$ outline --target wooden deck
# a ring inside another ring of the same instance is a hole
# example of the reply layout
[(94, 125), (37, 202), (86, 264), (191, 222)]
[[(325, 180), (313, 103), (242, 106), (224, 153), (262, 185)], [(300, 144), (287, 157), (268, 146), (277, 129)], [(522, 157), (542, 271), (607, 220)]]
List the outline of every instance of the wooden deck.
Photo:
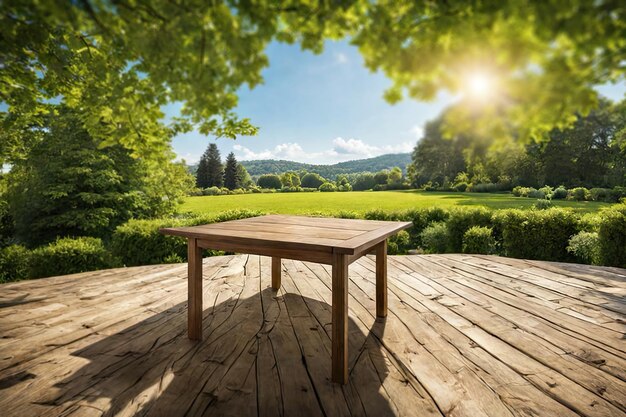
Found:
[(626, 270), (518, 260), (486, 256), (440, 255), (389, 257), (389, 317), (375, 320), (375, 264), (372, 256), (364, 257), (350, 266), (349, 333), (350, 381), (345, 387), (330, 382), (331, 287), (330, 266), (283, 260), (283, 286), (278, 293), (271, 291), (270, 259), (247, 254), (204, 259), (204, 340), (197, 344), (186, 338), (186, 264), (150, 266), (103, 271), (0, 285), (0, 416), (96, 416), (100, 415), (233, 416), (479, 416), (626, 416)]

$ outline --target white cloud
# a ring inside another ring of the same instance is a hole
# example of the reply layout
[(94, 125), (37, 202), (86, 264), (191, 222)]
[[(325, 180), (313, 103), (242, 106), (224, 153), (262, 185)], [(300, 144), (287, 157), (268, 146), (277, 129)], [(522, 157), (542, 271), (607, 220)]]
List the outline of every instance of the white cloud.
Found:
[(345, 141), (342, 137), (338, 137), (333, 140), (333, 150), (340, 154), (346, 154), (365, 155), (369, 156), (378, 152), (378, 147), (365, 144), (362, 140), (352, 138)]
[(376, 146), (368, 144), (359, 139), (351, 138), (347, 140), (337, 136), (332, 142), (332, 146), (328, 149), (318, 152), (305, 151), (299, 143), (286, 143), (280, 144), (271, 149), (267, 149), (257, 152), (236, 143), (233, 147), (238, 159), (243, 160), (268, 159), (283, 159), (316, 164), (323, 164), (340, 162), (349, 160), (369, 158), (384, 154), (410, 152), (413, 147), (413, 142), (404, 142), (396, 145)]
[(343, 53), (342, 53), (339, 52), (334, 54), (336, 64), (347, 64), (349, 61), (348, 56)]
[(423, 126), (418, 125), (414, 125), (410, 130), (410, 131), (414, 136), (417, 140), (418, 140), (422, 139), (424, 134), (424, 130)]

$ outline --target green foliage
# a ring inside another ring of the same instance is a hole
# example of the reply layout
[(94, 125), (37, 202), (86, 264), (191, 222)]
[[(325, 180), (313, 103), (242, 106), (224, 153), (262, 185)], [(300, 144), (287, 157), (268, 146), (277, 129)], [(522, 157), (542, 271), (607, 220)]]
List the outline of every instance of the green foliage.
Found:
[(561, 200), (566, 199), (568, 194), (568, 190), (563, 186), (558, 186), (560, 187), (555, 188), (552, 194), (551, 200)]
[(353, 186), (353, 191), (361, 191), (373, 189), (376, 184), (376, 180), (374, 174), (368, 173), (363, 173), (358, 176)]
[(464, 233), (463, 238), (462, 249), (463, 253), (478, 254), (492, 254), (496, 252), (496, 241), (493, 235), (493, 231), (490, 227), (472, 226)]
[(574, 257), (566, 250), (570, 237), (579, 232), (579, 219), (572, 211), (558, 208), (544, 210), (501, 210), (494, 213), (494, 223), (496, 235), (500, 235), (502, 240), (502, 247), (506, 256), (529, 259), (571, 261)]
[(102, 147), (102, 143), (94, 139), (83, 129), (76, 115), (62, 109), (49, 118), (42, 141), (34, 146), (27, 159), (16, 162), (8, 176), (9, 182), (8, 199), (11, 215), (15, 222), (15, 235), (19, 241), (32, 245), (53, 241), (58, 236), (86, 236), (105, 237), (111, 233), (117, 225), (132, 217), (148, 217), (171, 214), (181, 199), (191, 188), (193, 180), (182, 165), (163, 161), (158, 170), (142, 160), (134, 159), (127, 150), (118, 146)]
[(299, 175), (295, 172), (284, 172), (280, 177), (281, 182), (283, 187), (287, 187), (290, 188), (294, 187), (296, 188), (300, 186), (301, 182)]
[[(275, 173), (282, 173), (290, 171), (298, 172), (303, 171), (310, 173), (316, 173), (325, 178), (333, 180), (340, 174), (357, 174), (365, 172), (375, 172), (388, 169), (394, 166), (405, 166), (411, 162), (411, 157), (409, 153), (402, 153), (398, 154), (387, 154), (371, 158), (349, 161), (328, 165), (315, 165), (291, 161), (277, 160), (262, 160), (242, 161), (252, 176)], [(383, 184), (387, 184), (387, 175), (383, 180), (377, 183)]]
[(216, 187), (220, 188), (223, 186), (224, 176), (224, 171), (219, 150), (215, 143), (210, 143), (209, 145), (200, 159), (196, 172), (196, 186), (200, 188), (205, 188)]
[(409, 233), (403, 230), (398, 232), (397, 234), (393, 236), (388, 239), (388, 244), (387, 253), (391, 255), (399, 255), (406, 254), (410, 248), (410, 238)]
[(446, 223), (449, 231), (449, 251), (458, 253), (462, 251), (463, 237), (466, 231), (473, 226), (490, 226), (491, 224), (492, 212), (484, 207), (478, 207), (474, 208), (459, 208), (452, 210)]
[(332, 192), (337, 191), (337, 188), (334, 183), (328, 182), (327, 182), (319, 186), (319, 191), (324, 192)]
[(325, 181), (325, 179), (318, 174), (316, 173), (306, 173), (301, 179), (301, 183), (300, 185), (305, 188), (313, 188), (318, 189)]
[(449, 211), (440, 207), (427, 207), (429, 208), (417, 209), (413, 209), (406, 211), (405, 218), (400, 220), (410, 221), (414, 224), (409, 231), (411, 238), (411, 245), (414, 247), (422, 246), (421, 233), (424, 229), (432, 223), (441, 222), (445, 222), (449, 216)]
[(31, 252), (29, 274), (30, 278), (37, 278), (62, 275), (109, 268), (117, 265), (117, 263), (106, 249), (100, 239), (89, 237), (79, 237), (77, 238), (63, 238), (44, 246), (35, 249)]
[(336, 186), (337, 186), (336, 190), (342, 192), (352, 191), (352, 187), (346, 175), (341, 174), (337, 176), (336, 182)]
[(176, 227), (200, 225), (257, 216), (261, 214), (255, 211), (239, 210), (237, 211), (226, 211), (216, 215), (204, 215), (196, 216), (185, 219), (175, 219), (171, 218), (148, 220), (131, 220), (117, 228), (112, 236), (111, 247), (113, 254), (117, 257), (127, 266), (166, 263), (173, 260), (187, 260), (187, 245), (185, 239), (161, 234), (158, 229), (169, 227)]
[(445, 253), (449, 246), (449, 241), (450, 237), (448, 228), (444, 222), (436, 222), (428, 226), (421, 232), (420, 237), (422, 244), (422, 248), (428, 253)]
[(0, 283), (10, 282), (25, 279), (29, 277), (30, 259), (31, 252), (26, 247), (19, 245), (10, 245), (0, 249)]
[(554, 207), (554, 202), (553, 204), (551, 200), (543, 199), (538, 199), (534, 205), (534, 208), (541, 210), (549, 209)]
[(241, 187), (241, 178), (239, 177), (238, 164), (233, 151), (227, 157), (224, 169), (224, 186), (230, 190), (233, 190)]
[(616, 267), (626, 268), (626, 202), (601, 211), (598, 229), (598, 234), (600, 249), (600, 263), (603, 265), (618, 266)]
[(590, 193), (588, 189), (583, 187), (578, 187), (570, 190), (569, 190), (567, 199), (571, 200), (578, 201), (586, 201), (590, 199)]
[(9, 210), (9, 204), (7, 200), (5, 200), (4, 196), (0, 195), (0, 248), (1, 248), (9, 244), (13, 240), (14, 232), (14, 222)]
[(567, 247), (567, 251), (575, 256), (578, 261), (587, 264), (598, 264), (600, 257), (600, 251), (599, 236), (597, 232), (592, 232), (582, 231), (571, 237)]
[(389, 177), (389, 171), (387, 170), (383, 170), (378, 172), (374, 175), (374, 177), (376, 185), (385, 185), (388, 183)]
[(258, 186), (264, 189), (282, 189), (282, 184), (281, 179), (278, 175), (274, 174), (266, 174), (260, 176), (257, 181)]

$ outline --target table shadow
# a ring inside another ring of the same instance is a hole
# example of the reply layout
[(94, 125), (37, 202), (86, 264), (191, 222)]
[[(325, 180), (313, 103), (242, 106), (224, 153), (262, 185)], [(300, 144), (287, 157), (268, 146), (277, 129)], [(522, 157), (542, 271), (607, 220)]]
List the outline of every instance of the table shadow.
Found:
[(350, 382), (344, 386), (330, 382), (330, 352), (331, 306), (322, 301), (295, 294), (276, 295), (270, 288), (245, 299), (229, 299), (203, 310), (203, 340), (199, 342), (189, 341), (186, 331), (187, 303), (181, 303), (70, 354), (88, 360), (86, 364), (54, 385), (38, 403), (66, 415), (91, 409), (95, 414), (108, 415), (183, 416), (233, 415), (240, 416), (325, 416), (338, 415), (342, 409), (353, 415), (395, 415), (387, 399), (380, 394), (380, 387), (388, 374), (387, 363), (378, 343), (384, 334), (385, 320), (378, 319), (365, 335), (353, 320), (349, 319), (350, 359)]

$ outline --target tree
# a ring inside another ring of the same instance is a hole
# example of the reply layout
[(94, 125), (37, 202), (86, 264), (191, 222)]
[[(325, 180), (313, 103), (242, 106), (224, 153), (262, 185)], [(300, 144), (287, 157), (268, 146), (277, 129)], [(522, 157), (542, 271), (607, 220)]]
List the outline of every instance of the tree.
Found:
[(257, 181), (257, 185), (262, 188), (267, 189), (281, 189), (282, 185), (281, 179), (278, 175), (274, 174), (264, 174), (259, 177)]
[(240, 188), (241, 180), (239, 176), (238, 163), (233, 152), (231, 152), (227, 157), (224, 169), (224, 186), (231, 190), (238, 188)]
[(346, 175), (341, 174), (337, 176), (336, 181), (337, 187), (337, 191), (352, 191), (352, 187)]
[(299, 187), (301, 183), (298, 174), (292, 171), (290, 171), (282, 174), (280, 178), (281, 182), (284, 187)]
[(390, 171), (388, 177), (388, 184), (398, 184), (402, 183), (403, 175), (402, 170), (398, 167), (393, 167)]
[(376, 184), (375, 176), (370, 173), (363, 173), (358, 176), (352, 188), (356, 191), (360, 191), (373, 189)]
[(307, 173), (301, 177), (301, 186), (305, 188), (316, 188), (316, 189), (325, 182), (325, 179), (318, 174), (316, 173)]
[(9, 176), (8, 202), (11, 215), (15, 221), (15, 235), (19, 241), (32, 245), (52, 241), (58, 236), (85, 236), (106, 237), (120, 224), (132, 217), (144, 218), (172, 213), (179, 201), (192, 186), (193, 180), (182, 164), (165, 163), (160, 170), (156, 171), (139, 159), (132, 158), (129, 151), (120, 146), (111, 146), (100, 149), (100, 143), (82, 128), (81, 121), (74, 113), (64, 108), (59, 108), (48, 118), (43, 139), (34, 146), (28, 158), (13, 165)]
[(251, 177), (245, 167), (240, 163), (238, 163), (237, 166), (237, 175), (239, 179), (239, 184), (238, 188), (242, 188), (247, 189), (254, 184)]
[(216, 187), (221, 188), (224, 184), (224, 166), (222, 165), (220, 152), (216, 144), (211, 143), (207, 149), (206, 154), (207, 177), (206, 187)]
[[(496, 79), (498, 95), (480, 104), (493, 110), (482, 115), (480, 120), (492, 131), (502, 130), (503, 125), (513, 125), (519, 138), (537, 138), (554, 127), (563, 128), (573, 123), (576, 111), (584, 115), (599, 102), (593, 86), (623, 80), (626, 68), (623, 64), (625, 9), (613, 0), (519, 1), (374, 2), (351, 0), (336, 2), (304, 2), (283, 7), (266, 0), (253, 3), (225, 1), (180, 3), (164, 0), (145, 2), (112, 1), (44, 2), (7, 0), (0, 4), (0, 59), (1, 99), (9, 108), (1, 116), (0, 162), (13, 162), (27, 153), (36, 133), (48, 110), (49, 98), (56, 97), (79, 114), (86, 131), (105, 145), (121, 144), (136, 156), (165, 157), (171, 135), (197, 128), (201, 133), (227, 137), (257, 133), (248, 119), (239, 119), (233, 112), (237, 105), (237, 93), (245, 83), (252, 88), (263, 81), (261, 71), (269, 64), (264, 50), (271, 41), (298, 43), (305, 49), (320, 53), (326, 40), (348, 38), (358, 47), (369, 70), (384, 72), (394, 83), (384, 96), (392, 103), (406, 95), (421, 100), (434, 98), (439, 91), (467, 92), (468, 72), (482, 71)], [(162, 106), (169, 102), (183, 102), (181, 114), (165, 127)], [(472, 106), (467, 106), (450, 125), (462, 133)]]
[(375, 179), (376, 184), (383, 185), (387, 184), (388, 183), (389, 173), (387, 170), (383, 170), (376, 173), (374, 177)]

